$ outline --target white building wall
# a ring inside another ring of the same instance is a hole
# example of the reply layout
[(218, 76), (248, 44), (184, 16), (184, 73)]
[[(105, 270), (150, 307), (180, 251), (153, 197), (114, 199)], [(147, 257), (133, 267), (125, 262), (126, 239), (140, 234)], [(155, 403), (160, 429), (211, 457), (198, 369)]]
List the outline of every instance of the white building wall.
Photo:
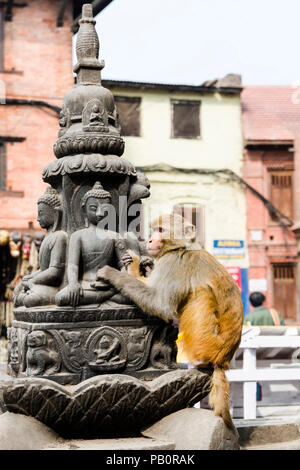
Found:
[[(113, 90), (115, 95), (136, 96), (141, 98), (141, 137), (124, 137), (125, 143), (124, 157), (138, 167), (157, 164), (166, 164), (174, 167), (202, 169), (229, 169), (240, 175), (243, 161), (243, 148), (240, 100), (239, 95), (222, 95), (218, 93), (199, 94), (187, 92), (170, 92), (157, 89), (153, 90), (132, 90), (124, 89)], [(209, 252), (213, 253), (213, 240), (226, 239), (246, 241), (246, 201), (243, 187), (221, 175), (217, 176), (176, 173), (155, 172), (147, 174), (151, 184), (151, 197), (143, 202), (145, 210), (145, 228), (150, 218), (158, 213), (170, 212), (175, 204), (199, 204), (205, 208), (205, 247)], [(194, 100), (201, 100), (200, 117), (201, 137), (196, 139), (172, 138), (172, 108), (171, 99)], [(223, 265), (248, 268), (247, 248), (245, 258), (222, 260)]]

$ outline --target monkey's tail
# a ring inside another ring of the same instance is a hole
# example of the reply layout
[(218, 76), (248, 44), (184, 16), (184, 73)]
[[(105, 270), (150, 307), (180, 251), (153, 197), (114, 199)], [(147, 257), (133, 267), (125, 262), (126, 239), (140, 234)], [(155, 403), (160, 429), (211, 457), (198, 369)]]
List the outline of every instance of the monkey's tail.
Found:
[(230, 414), (229, 407), (229, 383), (227, 379), (225, 374), (225, 370), (229, 367), (224, 365), (216, 365), (211, 379), (212, 384), (210, 393), (209, 398), (209, 404), (213, 409), (216, 416), (221, 416), (225, 423), (229, 428), (234, 429), (234, 425)]

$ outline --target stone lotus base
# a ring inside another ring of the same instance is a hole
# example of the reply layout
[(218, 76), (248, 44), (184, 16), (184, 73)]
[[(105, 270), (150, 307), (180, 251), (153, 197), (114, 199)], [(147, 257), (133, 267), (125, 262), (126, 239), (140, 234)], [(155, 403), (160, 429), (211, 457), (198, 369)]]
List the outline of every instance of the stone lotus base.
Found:
[(151, 381), (142, 381), (134, 377), (120, 374), (112, 374), (93, 377), (75, 386), (64, 386), (47, 379), (33, 378), (0, 380), (0, 409), (33, 417), (50, 427), (62, 437), (75, 438), (95, 438), (103, 436), (111, 436), (115, 437), (139, 432), (144, 428), (158, 421), (164, 417), (179, 410), (193, 405), (203, 398), (209, 393), (210, 383), (209, 373), (204, 373), (195, 369), (171, 371)]

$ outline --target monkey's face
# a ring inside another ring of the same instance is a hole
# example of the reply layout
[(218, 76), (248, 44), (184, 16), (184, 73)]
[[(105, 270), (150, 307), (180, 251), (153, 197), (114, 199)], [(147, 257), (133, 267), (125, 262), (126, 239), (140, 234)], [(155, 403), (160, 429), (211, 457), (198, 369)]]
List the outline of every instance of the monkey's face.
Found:
[(164, 244), (164, 239), (163, 235), (165, 230), (161, 227), (154, 227), (150, 238), (147, 244), (147, 248), (149, 255), (155, 257), (159, 255), (159, 254), (163, 248)]
[(167, 214), (159, 217), (156, 221), (152, 223), (152, 233), (147, 246), (148, 251), (151, 256), (157, 257), (163, 253), (164, 247), (172, 245), (172, 246), (183, 247), (188, 246), (195, 238), (195, 227), (184, 218), (177, 214)]

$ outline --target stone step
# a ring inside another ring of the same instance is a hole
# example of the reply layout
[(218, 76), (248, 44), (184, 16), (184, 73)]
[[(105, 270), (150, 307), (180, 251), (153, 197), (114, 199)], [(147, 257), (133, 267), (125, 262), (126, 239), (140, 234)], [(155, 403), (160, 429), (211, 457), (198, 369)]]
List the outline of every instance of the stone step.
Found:
[(283, 442), (270, 443), (262, 445), (248, 446), (242, 447), (241, 445), (241, 450), (262, 450), (260, 451), (267, 450), (300, 450), (300, 439), (299, 439), (291, 441)]
[(240, 437), (239, 443), (242, 448), (249, 448), (253, 449), (254, 446), (269, 446), (275, 444), (279, 444), (288, 445), (289, 442), (300, 442), (299, 421), (298, 417), (292, 419), (266, 418), (262, 418), (250, 420), (233, 420)]
[(0, 450), (88, 450), (135, 450), (139, 451), (146, 450), (175, 450), (175, 443), (167, 439), (162, 439), (147, 437), (141, 435), (137, 437), (126, 437), (111, 439), (107, 438), (97, 439), (64, 439), (57, 434), (51, 429), (32, 417), (22, 415), (8, 412), (0, 414)]
[(43, 448), (43, 450), (107, 450), (124, 451), (165, 450), (175, 450), (175, 442), (164, 441), (143, 437), (138, 437), (136, 438), (127, 438), (105, 439), (79, 440), (59, 440), (47, 447)]

